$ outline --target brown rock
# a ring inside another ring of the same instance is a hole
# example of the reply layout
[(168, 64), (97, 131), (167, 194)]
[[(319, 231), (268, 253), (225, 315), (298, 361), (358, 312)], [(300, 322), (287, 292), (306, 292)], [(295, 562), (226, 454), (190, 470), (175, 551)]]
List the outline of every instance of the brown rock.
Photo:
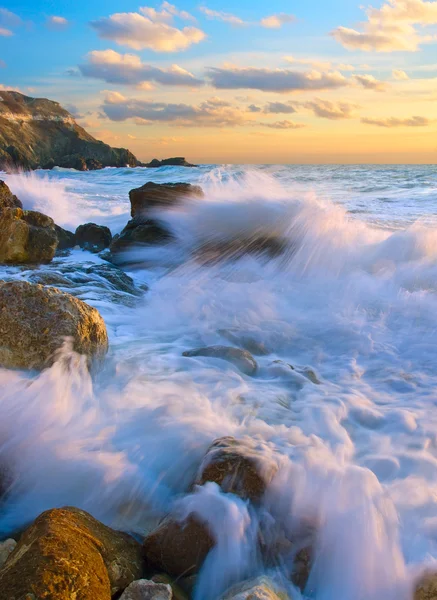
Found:
[(75, 236), (75, 243), (81, 247), (92, 252), (99, 252), (110, 246), (112, 239), (112, 235), (110, 229), (105, 226), (100, 226), (93, 223), (86, 223), (88, 224), (81, 225), (76, 229)]
[(60, 290), (22, 281), (0, 282), (0, 365), (9, 368), (26, 368), (41, 369), (52, 364), (54, 352), (62, 346), (66, 337), (73, 338), (73, 347), (78, 353), (86, 355), (91, 358), (101, 358), (107, 353), (108, 341), (105, 323), (97, 310), (78, 299)]
[(198, 186), (192, 185), (188, 183), (173, 183), (159, 184), (152, 182), (148, 182), (140, 188), (133, 189), (129, 192), (129, 196), (131, 204), (131, 217), (143, 217), (152, 208), (169, 208), (178, 204), (188, 197), (192, 197), (203, 198), (203, 190)]
[(52, 509), (44, 513), (23, 533), (17, 546), (0, 572), (0, 589), (3, 597), (9, 600), (33, 599), (42, 600), (110, 600), (112, 595), (143, 575), (144, 567), (142, 557), (141, 546), (129, 535), (112, 530), (97, 521), (87, 513), (75, 508)]
[(34, 211), (24, 211), (19, 208), (12, 209), (8, 208), (0, 212), (0, 262), (10, 264), (41, 263), (47, 263), (51, 261), (55, 254), (58, 243), (58, 238), (54, 228), (54, 222), (50, 217)]
[(201, 485), (209, 481), (215, 482), (226, 492), (231, 492), (245, 499), (249, 499), (256, 502), (263, 496), (267, 486), (271, 481), (277, 470), (277, 465), (263, 454), (256, 450), (255, 446), (251, 440), (237, 440), (231, 437), (225, 437), (216, 440), (209, 449), (200, 467), (195, 483)]
[(3, 180), (0, 180), (0, 212), (6, 208), (23, 208), (21, 201), (14, 195), (12, 193), (9, 188)]
[(416, 584), (414, 595), (414, 600), (437, 600), (437, 573), (428, 571), (427, 570)]
[(213, 346), (199, 348), (183, 352), (183, 357), (202, 357), (217, 358), (232, 363), (243, 373), (250, 376), (254, 376), (256, 374), (258, 367), (257, 363), (252, 355), (247, 350), (226, 346), (217, 345)]

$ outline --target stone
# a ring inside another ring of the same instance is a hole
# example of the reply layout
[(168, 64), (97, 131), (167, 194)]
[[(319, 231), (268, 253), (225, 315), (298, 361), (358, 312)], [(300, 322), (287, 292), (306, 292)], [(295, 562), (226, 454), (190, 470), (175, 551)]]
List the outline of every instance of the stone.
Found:
[(291, 597), (286, 590), (277, 584), (270, 578), (265, 576), (262, 576), (255, 579), (239, 583), (229, 589), (222, 598), (225, 600), (291, 600)]
[(171, 586), (164, 583), (157, 583), (153, 581), (145, 579), (135, 581), (127, 587), (120, 598), (120, 600), (172, 600), (173, 596)]
[(0, 543), (0, 570), (6, 562), (8, 558), (15, 548), (17, 544), (17, 542), (13, 539), (8, 539)]
[(32, 274), (27, 278), (30, 282), (38, 284), (45, 286), (66, 287), (70, 287), (73, 285), (71, 281), (63, 276), (62, 274), (54, 271), (45, 271), (41, 272), (37, 272)]
[(257, 340), (255, 336), (237, 329), (221, 329), (217, 332), (230, 342), (241, 346), (253, 355), (264, 356), (270, 354), (271, 350), (267, 346), (265, 342)]
[[(179, 584), (181, 583), (181, 580), (178, 580), (178, 584), (172, 577), (166, 574), (157, 574), (152, 577), (152, 582), (170, 585), (172, 593), (173, 600), (189, 600), (189, 596), (182, 588)], [(190, 577), (196, 577), (195, 575)]]
[(170, 183), (160, 184), (152, 182), (148, 182), (139, 188), (132, 189), (129, 193), (131, 205), (131, 217), (144, 217), (153, 208), (170, 208), (181, 203), (184, 199), (192, 197), (202, 198), (204, 194), (201, 187), (187, 183)]
[(184, 157), (174, 157), (166, 159), (161, 160), (155, 159), (145, 165), (148, 168), (158, 168), (164, 166), (170, 166), (193, 167), (198, 166), (187, 162)]
[(312, 548), (308, 547), (300, 550), (295, 557), (293, 565), (291, 578), (293, 582), (297, 587), (303, 591), (307, 584), (312, 566)]
[(91, 267), (85, 269), (85, 273), (100, 277), (108, 282), (112, 286), (119, 291), (120, 291), (134, 295), (141, 295), (141, 291), (137, 289), (133, 279), (116, 266), (103, 264), (101, 265), (94, 265)]
[(112, 254), (117, 254), (127, 250), (132, 247), (145, 246), (156, 244), (162, 244), (167, 243), (173, 239), (173, 235), (166, 229), (156, 221), (150, 220), (143, 220), (135, 218), (130, 220), (126, 226), (118, 236), (115, 236), (110, 246), (110, 250)]
[(163, 520), (156, 529), (145, 538), (143, 545), (147, 562), (157, 569), (176, 577), (187, 576), (198, 572), (210, 549), (214, 546), (214, 541), (206, 525), (192, 515), (188, 517), (186, 521), (180, 523), (170, 515)]
[(225, 493), (233, 493), (244, 499), (248, 499), (256, 503), (260, 500), (277, 471), (278, 467), (275, 461), (256, 449), (254, 442), (248, 438), (243, 440), (238, 440), (232, 437), (225, 437), (215, 440), (208, 450), (200, 466), (194, 484), (202, 485), (209, 481), (217, 483)]
[(12, 193), (6, 183), (2, 180), (0, 180), (0, 211), (6, 208), (23, 208), (21, 201), (14, 195)]
[(101, 251), (110, 246), (112, 239), (112, 235), (110, 229), (105, 226), (100, 226), (93, 223), (86, 223), (88, 224), (81, 225), (76, 229), (75, 236), (76, 244), (86, 250), (96, 253)]
[(141, 547), (131, 536), (111, 529), (99, 522), (86, 512), (72, 507), (61, 508), (43, 512), (30, 527), (22, 534), (18, 543), (0, 573), (0, 589), (7, 599), (70, 600), (74, 598), (82, 600), (110, 600), (112, 595), (125, 588), (132, 582), (144, 576), (144, 565)]
[(53, 363), (55, 352), (63, 345), (65, 338), (72, 338), (74, 351), (88, 356), (89, 362), (93, 359), (102, 359), (108, 350), (108, 340), (105, 323), (97, 310), (78, 299), (56, 288), (49, 288), (23, 281), (0, 282), (0, 365), (7, 368), (34, 369), (41, 369)]
[(58, 239), (54, 227), (54, 223), (52, 219), (41, 213), (33, 211), (24, 211), (18, 207), (14, 209), (5, 209), (0, 212), (0, 263), (13, 264), (40, 263), (48, 263), (53, 259), (58, 245)]
[(183, 352), (183, 356), (188, 357), (205, 357), (221, 359), (231, 363), (239, 369), (243, 373), (250, 376), (254, 376), (256, 374), (258, 367), (257, 363), (253, 357), (248, 351), (237, 348), (217, 345), (217, 346), (204, 347)]
[(414, 596), (414, 600), (437, 600), (437, 573), (430, 571), (426, 571), (415, 584)]
[(103, 166), (101, 162), (100, 161), (93, 158), (89, 158), (84, 162), (86, 162), (86, 166), (88, 170), (99, 170), (103, 168)]
[(58, 245), (57, 250), (63, 250), (73, 248), (76, 244), (75, 234), (74, 233), (64, 229), (61, 227), (55, 224), (54, 228), (58, 239)]

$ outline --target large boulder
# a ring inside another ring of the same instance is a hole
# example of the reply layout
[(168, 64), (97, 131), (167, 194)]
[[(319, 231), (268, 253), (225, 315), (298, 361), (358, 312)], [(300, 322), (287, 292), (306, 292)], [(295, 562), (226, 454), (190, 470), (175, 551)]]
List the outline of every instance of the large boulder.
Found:
[(246, 350), (227, 346), (215, 345), (217, 346), (203, 347), (183, 352), (183, 357), (206, 357), (220, 359), (231, 363), (239, 369), (243, 373), (250, 376), (254, 376), (256, 374), (258, 367), (257, 363), (251, 354)]
[(6, 208), (23, 208), (21, 201), (14, 195), (12, 193), (9, 188), (3, 180), (0, 180), (0, 212)]
[(100, 226), (93, 223), (86, 223), (88, 224), (81, 225), (76, 229), (75, 236), (75, 241), (77, 245), (86, 250), (93, 252), (99, 252), (110, 246), (112, 239), (112, 235), (110, 229), (105, 226)]
[(68, 508), (50, 510), (42, 514), (21, 536), (17, 546), (0, 572), (0, 585), (1, 595), (6, 599), (70, 600), (74, 598), (82, 600), (110, 600), (112, 595), (125, 588), (132, 582), (144, 576), (144, 564), (141, 546), (129, 535), (110, 529), (82, 510), (68, 507)]
[(145, 579), (132, 582), (127, 589), (123, 593), (120, 600), (172, 600), (173, 596), (172, 589), (169, 584), (161, 583), (157, 583), (153, 581)]
[(203, 198), (203, 190), (198, 186), (187, 183), (170, 183), (160, 184), (152, 182), (148, 182), (139, 188), (133, 189), (129, 192), (129, 196), (131, 204), (131, 217), (144, 217), (153, 208), (169, 208), (178, 204), (185, 199), (191, 197)]
[(164, 244), (169, 242), (173, 239), (173, 235), (159, 223), (153, 220), (144, 220), (139, 218), (135, 218), (130, 220), (120, 234), (114, 237), (110, 247), (110, 252), (115, 255), (134, 247), (149, 246), (155, 244)]
[(108, 341), (105, 323), (97, 310), (78, 299), (55, 288), (49, 288), (23, 281), (0, 282), (0, 365), (9, 368), (27, 368), (42, 369), (53, 362), (55, 352), (60, 348), (67, 337), (73, 339), (73, 347), (78, 353), (86, 355), (90, 358), (101, 358), (107, 353)]
[(59, 226), (55, 224), (54, 228), (58, 239), (58, 243), (57, 250), (63, 250), (73, 248), (76, 244), (75, 234), (74, 233)]
[(290, 600), (291, 596), (289, 596), (286, 590), (268, 577), (262, 576), (255, 579), (239, 583), (228, 590), (223, 597), (223, 600)]
[(53, 259), (58, 245), (58, 238), (51, 218), (38, 212), (32, 211), (24, 211), (19, 208), (7, 208), (0, 212), (0, 263), (15, 264), (38, 263), (48, 263)]
[(271, 459), (257, 449), (254, 442), (250, 439), (240, 440), (230, 437), (224, 437), (214, 441), (207, 452), (201, 464), (195, 480), (195, 484), (202, 485), (209, 481), (217, 483), (225, 493), (233, 493), (244, 499), (248, 499), (255, 502), (260, 500), (277, 471), (278, 467), (276, 462)]

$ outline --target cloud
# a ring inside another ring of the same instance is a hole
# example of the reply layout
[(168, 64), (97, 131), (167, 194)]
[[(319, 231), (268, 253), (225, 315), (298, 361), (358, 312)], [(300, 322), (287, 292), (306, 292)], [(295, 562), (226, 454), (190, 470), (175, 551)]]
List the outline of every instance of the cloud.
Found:
[(296, 112), (295, 107), (289, 103), (275, 102), (269, 102), (264, 108), (264, 113), (275, 114), (291, 114)]
[(47, 18), (46, 24), (49, 29), (60, 30), (62, 30), (69, 26), (69, 21), (65, 18), (60, 16), (52, 16)]
[(23, 24), (22, 20), (19, 16), (5, 8), (0, 8), (0, 26), (10, 27), (14, 28), (19, 26)]
[(426, 117), (416, 116), (412, 116), (414, 117), (404, 119), (392, 117), (383, 119), (363, 118), (361, 120), (362, 123), (386, 128), (403, 127), (424, 127), (429, 125), (434, 122)]
[(396, 69), (392, 71), (392, 75), (395, 80), (399, 80), (399, 81), (403, 80), (407, 80), (410, 78), (409, 77), (405, 71)]
[(421, 0), (386, 0), (379, 10), (371, 7), (366, 10), (367, 21), (361, 23), (359, 29), (354, 29), (341, 26), (335, 29), (332, 33), (333, 37), (345, 47), (349, 49), (357, 49), (368, 51), (388, 52), (395, 51), (417, 51), (422, 43), (436, 41), (437, 37), (424, 34), (422, 30), (418, 31), (417, 26), (437, 25), (437, 1)]
[(207, 75), (213, 86), (219, 89), (254, 89), (271, 92), (290, 92), (306, 90), (315, 90), (336, 89), (348, 85), (348, 80), (339, 72), (322, 73), (317, 71), (301, 72), (288, 69), (273, 69), (250, 67), (241, 68), (234, 66), (220, 68), (211, 67), (207, 69)]
[(256, 105), (253, 104), (249, 105), (247, 109), (249, 111), (247, 112), (258, 113), (262, 112), (263, 109)]
[(358, 108), (358, 105), (345, 102), (331, 102), (326, 100), (314, 99), (316, 100), (298, 104), (306, 108), (312, 110), (316, 116), (332, 120), (336, 120), (352, 118), (354, 115), (354, 110)]
[(65, 108), (75, 119), (84, 118), (84, 114), (83, 116), (77, 106), (73, 104), (65, 104), (64, 106)]
[(142, 62), (139, 56), (132, 54), (121, 54), (112, 50), (94, 51), (89, 53), (85, 64), (79, 65), (79, 69), (83, 76), (100, 79), (108, 83), (138, 86), (142, 89), (151, 89), (150, 81), (164, 85), (185, 86), (200, 86), (203, 82), (189, 72), (175, 64), (167, 68), (161, 68), (148, 65)]
[(214, 97), (197, 105), (181, 104), (128, 99), (115, 91), (106, 96), (102, 109), (108, 118), (114, 121), (123, 121), (133, 118), (138, 125), (150, 125), (156, 122), (171, 122), (178, 126), (187, 127), (232, 127), (244, 124), (247, 120), (245, 113), (219, 98)]
[(8, 29), (0, 27), (0, 36), (5, 37), (9, 37), (14, 35), (12, 31)]
[(7, 65), (5, 61), (0, 59), (0, 68), (6, 68), (7, 66)]
[(173, 5), (168, 2), (164, 1), (161, 6), (160, 12), (153, 8), (149, 7), (143, 7), (138, 10), (144, 15), (154, 21), (168, 22), (172, 22), (173, 18), (176, 17), (183, 19), (183, 20), (196, 21), (195, 17), (186, 11), (180, 11)]
[(241, 26), (246, 24), (242, 19), (232, 14), (219, 11), (215, 11), (208, 8), (204, 6), (200, 6), (199, 9), (207, 18), (212, 19), (218, 20), (229, 23), (235, 25)]
[(179, 29), (169, 24), (175, 16), (192, 17), (187, 13), (178, 11), (174, 6), (164, 2), (161, 12), (148, 7), (141, 8), (139, 13), (132, 12), (128, 13), (116, 13), (106, 18), (101, 18), (91, 22), (91, 26), (95, 29), (99, 37), (114, 41), (118, 44), (127, 46), (137, 50), (148, 49), (158, 52), (172, 52), (185, 50), (193, 44), (201, 42), (206, 36), (204, 32), (194, 27), (186, 27)]
[(298, 65), (310, 66), (315, 69), (323, 71), (331, 70), (335, 69), (341, 71), (353, 71), (356, 69), (353, 65), (341, 63), (335, 64), (329, 61), (325, 61), (314, 59), (298, 59), (289, 55), (284, 57), (284, 59), (291, 64)]
[(296, 22), (296, 18), (295, 15), (284, 13), (279, 13), (263, 18), (260, 22), (261, 26), (268, 28), (280, 28), (283, 24)]
[(377, 79), (371, 75), (354, 75), (352, 78), (355, 82), (367, 89), (383, 92), (387, 89), (387, 84)]
[(286, 120), (282, 120), (284, 121), (279, 121), (272, 123), (264, 123), (259, 125), (261, 125), (269, 128), (283, 130), (292, 129), (300, 129), (305, 127), (305, 125), (304, 124), (296, 123), (292, 121)]

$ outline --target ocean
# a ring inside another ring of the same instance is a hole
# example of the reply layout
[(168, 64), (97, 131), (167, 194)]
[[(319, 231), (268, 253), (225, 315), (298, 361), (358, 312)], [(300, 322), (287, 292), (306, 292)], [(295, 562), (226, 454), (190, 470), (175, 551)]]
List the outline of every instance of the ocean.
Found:
[[(244, 504), (230, 521), (212, 507), (208, 517), (219, 528), (236, 527), (228, 552), (218, 552), (200, 574), (201, 600), (214, 600), (220, 587), (213, 575), (243, 563), (254, 571), (265, 568), (247, 547), (257, 541), (247, 533), (256, 519), (290, 533), (300, 521), (316, 528), (315, 559), (308, 588), (316, 600), (398, 600), (409, 597), (412, 580), (424, 566), (437, 560), (437, 166), (263, 166), (205, 165), (197, 168), (111, 169), (83, 173), (67, 170), (1, 176), (26, 207), (41, 211), (68, 229), (89, 221), (109, 226), (113, 234), (119, 232), (130, 218), (129, 190), (148, 182), (189, 182), (201, 185), (206, 197), (157, 214), (173, 232), (176, 240), (168, 246), (140, 250), (125, 270), (139, 284), (150, 288), (137, 300), (114, 294), (92, 271), (104, 259), (78, 248), (40, 268), (0, 266), (0, 279), (31, 279), (38, 271), (57, 271), (82, 284), (73, 292), (100, 311), (107, 325), (111, 348), (103, 368), (91, 377), (82, 364), (66, 370), (60, 362), (39, 374), (0, 369), (0, 462), (11, 465), (18, 478), (0, 514), (1, 537), (27, 524), (46, 508), (67, 505), (79, 506), (110, 525), (143, 535), (187, 492), (208, 445), (220, 436), (249, 437), (280, 467), (260, 510), (248, 512)], [(225, 256), (222, 260), (202, 261), (197, 250), (211, 241), (243, 239), (253, 236), (274, 236), (284, 241), (285, 251), (277, 256)], [(251, 378), (221, 359), (182, 356), (183, 352), (200, 346), (231, 345), (229, 339), (261, 345), (267, 350), (256, 357), (259, 373)], [(230, 500), (220, 494), (223, 511)]]

